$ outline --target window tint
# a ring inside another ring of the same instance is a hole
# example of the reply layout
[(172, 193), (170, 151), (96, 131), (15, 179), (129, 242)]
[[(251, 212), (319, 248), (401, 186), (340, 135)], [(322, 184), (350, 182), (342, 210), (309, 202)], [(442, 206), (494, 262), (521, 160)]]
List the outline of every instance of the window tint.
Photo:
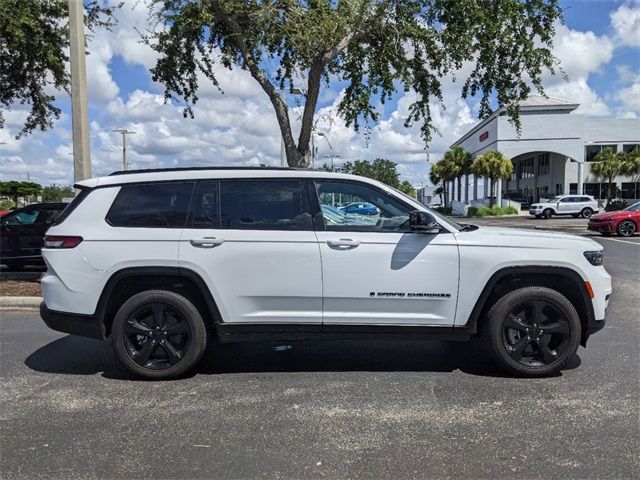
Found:
[(61, 212), (62, 208), (46, 208), (41, 211), (37, 219), (36, 223), (43, 224), (49, 224), (53, 222), (60, 212)]
[(218, 207), (219, 203), (218, 199), (219, 189), (217, 179), (210, 181), (202, 181), (197, 183), (193, 199), (190, 226), (192, 228), (219, 228), (219, 222)]
[(229, 180), (220, 182), (221, 228), (234, 229), (274, 230), (313, 230), (307, 192), (305, 187), (307, 183), (297, 180)]
[(193, 182), (172, 182), (170, 183), (158, 183), (122, 186), (107, 215), (106, 219), (112, 226), (131, 227), (154, 227), (158, 228), (177, 227), (185, 227)]
[(409, 231), (409, 216), (411, 208), (405, 205), (391, 196), (366, 185), (352, 182), (322, 181), (316, 181), (315, 183), (325, 228), (329, 230), (342, 231)]

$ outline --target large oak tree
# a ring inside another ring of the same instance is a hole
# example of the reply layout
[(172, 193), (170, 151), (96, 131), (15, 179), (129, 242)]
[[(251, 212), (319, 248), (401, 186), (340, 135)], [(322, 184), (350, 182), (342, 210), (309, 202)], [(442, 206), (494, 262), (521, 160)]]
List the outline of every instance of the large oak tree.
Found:
[[(335, 78), (346, 86), (337, 111), (355, 129), (374, 124), (380, 115), (376, 104), (387, 101), (398, 92), (416, 91), (416, 98), (409, 108), (405, 126), (419, 123), (423, 140), (428, 143), (434, 130), (430, 101), (442, 101), (441, 80), (448, 75), (455, 75), (468, 61), (473, 67), (461, 83), (461, 97), (478, 96), (481, 118), (490, 115), (492, 101), (505, 108), (518, 125), (518, 101), (526, 98), (532, 87), (542, 94), (541, 77), (546, 70), (553, 71), (555, 61), (550, 51), (556, 22), (562, 17), (556, 0), (178, 0), (150, 0), (155, 8), (157, 27), (147, 38), (161, 56), (152, 71), (153, 79), (164, 84), (166, 98), (186, 102), (185, 115), (193, 115), (192, 106), (197, 102), (200, 72), (217, 86), (216, 65), (247, 70), (265, 92), (274, 108), (290, 166), (308, 167), (311, 162), (310, 141), (321, 88)], [(299, 136), (295, 140), (286, 94), (302, 86), (305, 94)]]
[[(17, 104), (27, 104), (29, 113), (18, 136), (29, 133), (36, 129), (44, 130), (51, 127), (62, 111), (55, 104), (55, 89), (69, 92), (70, 82), (67, 49), (69, 45), (68, 10), (68, 0), (0, 0), (0, 128), (4, 128), (5, 118), (2, 111), (10, 109)], [(104, 6), (97, 0), (84, 1), (85, 13), (85, 23), (90, 31), (97, 26), (110, 27), (112, 23), (114, 8)]]

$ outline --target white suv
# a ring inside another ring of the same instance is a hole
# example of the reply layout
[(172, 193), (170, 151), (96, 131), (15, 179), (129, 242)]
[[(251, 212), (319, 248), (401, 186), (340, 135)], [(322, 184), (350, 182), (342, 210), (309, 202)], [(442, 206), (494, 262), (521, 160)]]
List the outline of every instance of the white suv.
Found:
[[(147, 378), (170, 378), (183, 374), (195, 366), (212, 336), (227, 341), (264, 339), (357, 338), (407, 334), (414, 338), (467, 340), (480, 335), (492, 356), (505, 368), (520, 375), (545, 376), (562, 369), (589, 335), (603, 327), (612, 281), (602, 265), (603, 246), (586, 238), (561, 234), (459, 225), (384, 184), (357, 176), (305, 170), (257, 168), (210, 168), (127, 172), (81, 182), (79, 194), (47, 234), (42, 252), (48, 268), (42, 279), (42, 318), (54, 330), (111, 340), (117, 357), (130, 372)], [(335, 205), (361, 201), (376, 207), (377, 215), (346, 214)]]
[(550, 199), (545, 202), (532, 204), (529, 209), (529, 213), (537, 218), (550, 218), (555, 215), (570, 215), (575, 218), (579, 217), (590, 218), (594, 213), (598, 213), (600, 208), (597, 201), (594, 197), (585, 195), (561, 195)]

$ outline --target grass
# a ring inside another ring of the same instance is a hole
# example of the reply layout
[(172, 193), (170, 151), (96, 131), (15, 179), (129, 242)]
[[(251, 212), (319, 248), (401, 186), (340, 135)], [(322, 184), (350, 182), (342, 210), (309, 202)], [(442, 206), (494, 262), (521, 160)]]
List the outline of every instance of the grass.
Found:
[(498, 206), (488, 207), (469, 207), (467, 212), (467, 216), (470, 217), (498, 216), (516, 214), (518, 214), (518, 211), (515, 207), (511, 206), (504, 208)]

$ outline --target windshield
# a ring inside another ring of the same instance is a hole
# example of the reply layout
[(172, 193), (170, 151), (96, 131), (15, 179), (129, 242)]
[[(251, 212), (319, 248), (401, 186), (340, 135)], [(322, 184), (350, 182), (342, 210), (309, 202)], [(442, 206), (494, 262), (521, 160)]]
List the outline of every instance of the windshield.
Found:
[(640, 202), (636, 202), (638, 203), (633, 204), (623, 210), (627, 211), (640, 211)]
[(554, 203), (559, 202), (562, 197), (561, 196), (557, 196), (552, 198), (546, 201), (549, 203)]

